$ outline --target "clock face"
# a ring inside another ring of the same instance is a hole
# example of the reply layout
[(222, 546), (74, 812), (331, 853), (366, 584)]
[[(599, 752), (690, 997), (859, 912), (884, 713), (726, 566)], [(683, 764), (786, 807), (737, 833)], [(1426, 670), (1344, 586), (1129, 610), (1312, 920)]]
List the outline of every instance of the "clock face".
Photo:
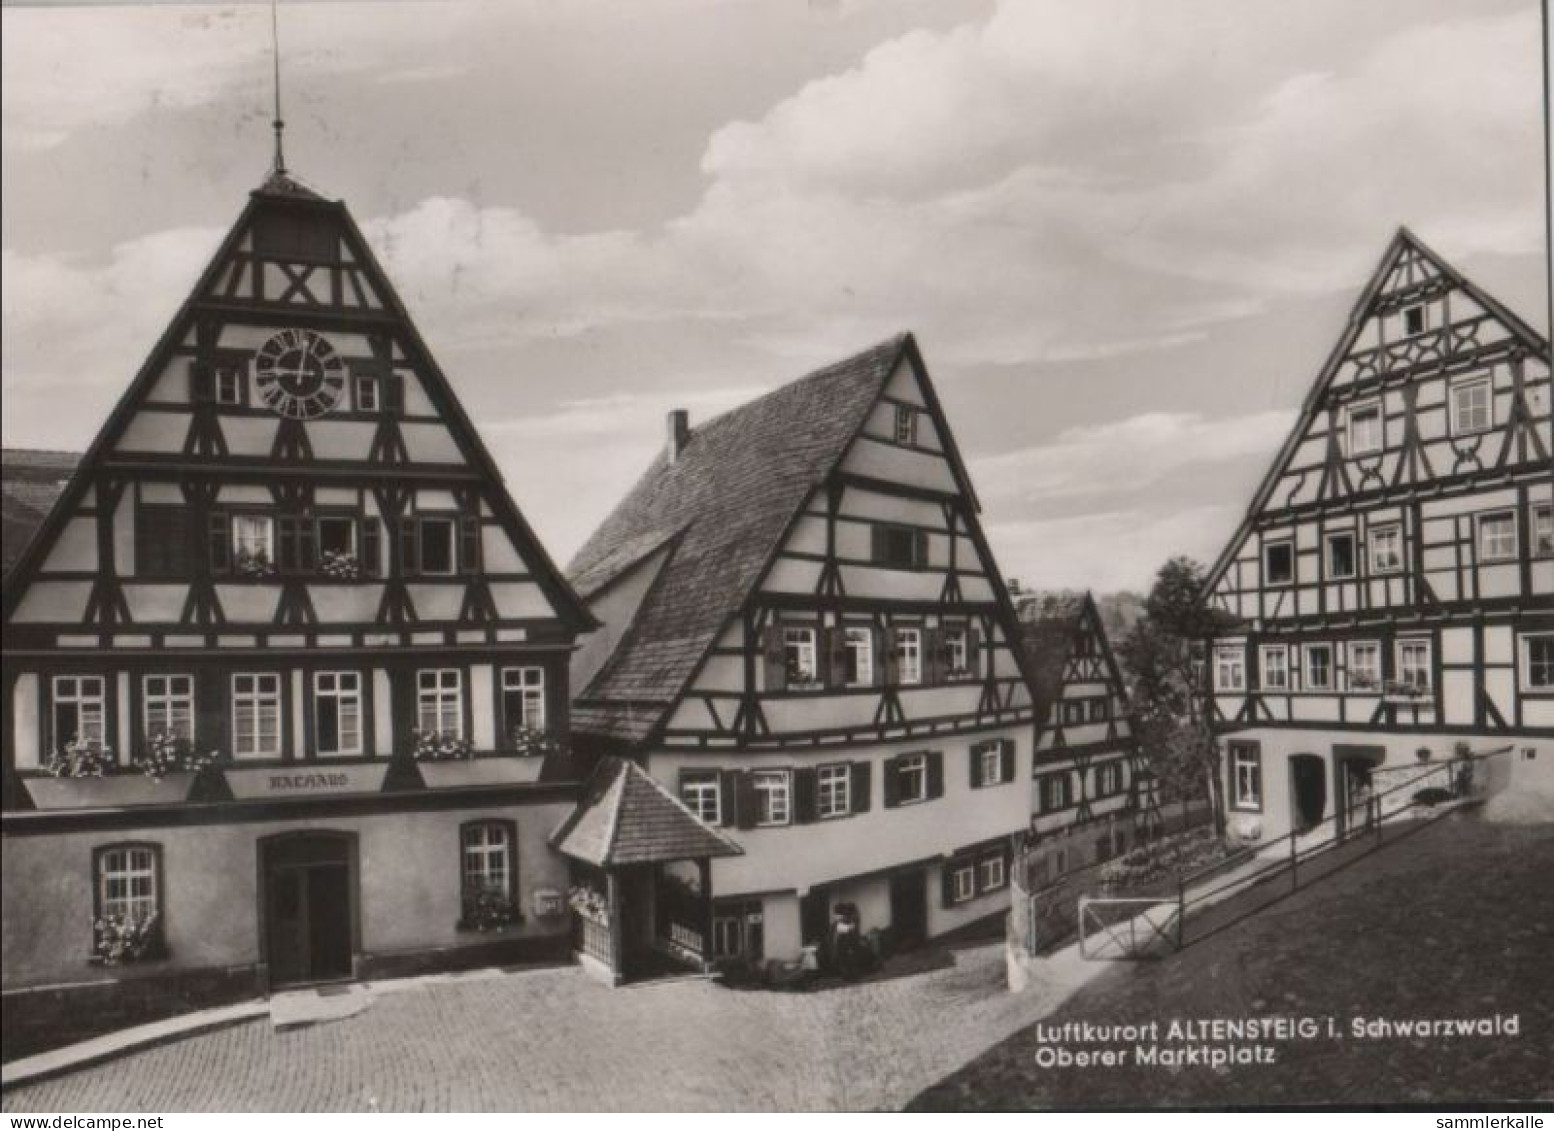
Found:
[(292, 329), (279, 332), (264, 343), (255, 356), (255, 379), (257, 392), (265, 404), (282, 416), (297, 419), (315, 419), (334, 409), (342, 400), (346, 383), (346, 366), (325, 338), (311, 330)]

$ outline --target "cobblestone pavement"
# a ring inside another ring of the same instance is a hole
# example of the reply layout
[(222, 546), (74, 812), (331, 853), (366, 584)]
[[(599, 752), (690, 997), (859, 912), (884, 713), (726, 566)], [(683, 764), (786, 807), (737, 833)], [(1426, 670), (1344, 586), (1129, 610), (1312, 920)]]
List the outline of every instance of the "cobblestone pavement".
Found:
[(895, 1108), (986, 1049), (1049, 1012), (1096, 968), (1066, 953), (1047, 965), (1041, 982), (1019, 996), (1005, 992), (1002, 944), (955, 950), (953, 964), (923, 973), (806, 993), (738, 991), (701, 981), (680, 981), (610, 990), (572, 968), (426, 985), (379, 997), (366, 1013), (340, 1021), (277, 1033), (266, 1020), (212, 1032), (4, 1094), (5, 1111), (396, 1110), (858, 1110)]

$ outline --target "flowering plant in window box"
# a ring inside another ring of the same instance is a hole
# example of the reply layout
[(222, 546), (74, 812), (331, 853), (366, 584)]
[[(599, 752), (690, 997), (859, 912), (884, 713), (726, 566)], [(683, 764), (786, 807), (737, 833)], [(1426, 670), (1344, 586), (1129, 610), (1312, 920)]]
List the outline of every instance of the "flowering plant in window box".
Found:
[(571, 907), (581, 918), (603, 926), (608, 926), (610, 921), (608, 903), (604, 894), (587, 885), (575, 885), (568, 890), (568, 902)]
[(215, 751), (203, 754), (196, 752), (191, 741), (178, 735), (160, 731), (147, 736), (142, 752), (134, 758), (134, 763), (147, 777), (159, 780), (172, 774), (183, 773), (195, 773), (212, 764), (219, 757)]
[(411, 731), (412, 745), (412, 755), (415, 760), (428, 762), (468, 760), (473, 757), (473, 745), (471, 741), (450, 732), (416, 730)]
[(946, 672), (946, 678), (951, 681), (957, 681), (968, 680), (974, 678), (975, 674), (969, 667), (964, 667), (950, 666)]
[(347, 552), (324, 551), (320, 559), (319, 570), (323, 575), (335, 580), (348, 581), (358, 580), (362, 575), (362, 568), (356, 556)]
[(1430, 688), (1410, 682), (1398, 681), (1385, 681), (1382, 685), (1383, 698), (1392, 699), (1415, 700), (1429, 697), (1431, 693)]
[(459, 924), (461, 928), (483, 932), (503, 929), (520, 921), (522, 916), (512, 899), (504, 892), (496, 888), (480, 887), (464, 895), (461, 920)]
[(514, 752), (523, 757), (544, 757), (548, 755), (566, 755), (567, 746), (543, 729), (520, 725), (513, 728), (510, 737), (511, 744)]
[(823, 686), (817, 674), (795, 657), (790, 656), (786, 661), (785, 667), (786, 683), (789, 690), (814, 690)]
[(119, 766), (111, 748), (101, 743), (87, 740), (75, 735), (66, 743), (62, 751), (51, 751), (45, 761), (44, 768), (49, 775), (56, 778), (98, 778), (117, 773)]
[(239, 549), (234, 556), (234, 569), (237, 574), (248, 579), (261, 579), (273, 576), (276, 572), (276, 568), (266, 552), (258, 550)]
[(136, 962), (156, 955), (160, 949), (160, 937), (158, 915), (153, 913), (143, 916), (124, 914), (110, 915), (98, 918), (94, 924), (94, 951), (97, 958), (106, 965), (114, 965)]

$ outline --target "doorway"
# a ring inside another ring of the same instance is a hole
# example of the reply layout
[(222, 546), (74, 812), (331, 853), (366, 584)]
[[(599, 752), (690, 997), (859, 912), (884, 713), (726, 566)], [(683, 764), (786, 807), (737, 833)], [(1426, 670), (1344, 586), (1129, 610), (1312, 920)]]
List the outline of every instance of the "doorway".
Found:
[(1386, 748), (1354, 745), (1335, 745), (1333, 749), (1336, 818), (1340, 837), (1367, 827), (1374, 816), (1371, 810), (1371, 801), (1375, 791), (1371, 772), (1385, 761)]
[(346, 834), (286, 835), (261, 843), (262, 908), (263, 940), (271, 989), (352, 978), (356, 949), (355, 926), (355, 838)]
[(920, 945), (926, 940), (928, 931), (927, 914), (927, 878), (925, 870), (915, 869), (890, 877), (889, 893), (892, 929), (898, 946), (905, 947)]
[(1300, 833), (1319, 825), (1324, 818), (1327, 798), (1326, 767), (1322, 758), (1312, 754), (1296, 754), (1290, 760), (1292, 812), (1292, 827)]

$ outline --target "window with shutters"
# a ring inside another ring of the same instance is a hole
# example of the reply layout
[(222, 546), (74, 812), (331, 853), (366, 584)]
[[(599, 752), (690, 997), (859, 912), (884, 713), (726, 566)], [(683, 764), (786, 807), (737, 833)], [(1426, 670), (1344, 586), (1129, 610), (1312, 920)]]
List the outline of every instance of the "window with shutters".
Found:
[(232, 709), (233, 753), (235, 758), (273, 758), (281, 756), (281, 677), (273, 672), (252, 674), (236, 674), (232, 676)]
[(326, 515), (317, 518), (317, 546), (321, 560), (330, 555), (355, 559), (358, 555), (358, 525), (356, 519), (350, 516)]
[(928, 757), (925, 753), (902, 756), (894, 762), (892, 768), (896, 785), (896, 799), (898, 804), (909, 804), (927, 800), (929, 796), (929, 784)]
[(142, 683), (144, 726), (147, 737), (168, 736), (193, 741), (194, 695), (193, 677), (189, 675), (146, 675)]
[(914, 627), (902, 627), (895, 630), (897, 670), (899, 683), (905, 685), (915, 685), (923, 682), (923, 665), (922, 630)]
[(52, 678), (52, 732), (51, 736), (56, 752), (72, 741), (101, 745), (106, 741), (105, 680), (98, 676), (57, 676)]
[(691, 812), (707, 824), (717, 826), (722, 824), (720, 775), (718, 771), (682, 771), (680, 778), (680, 800)]
[(1065, 810), (1072, 805), (1072, 790), (1069, 772), (1056, 772), (1037, 776), (1037, 793), (1041, 813), (1051, 813)]
[(323, 757), (360, 755), (364, 752), (362, 678), (359, 672), (314, 672), (314, 733), (316, 753)]
[(928, 565), (928, 536), (925, 530), (886, 524), (876, 524), (873, 531), (873, 560), (877, 564), (891, 568), (908, 569), (922, 569)]
[(1002, 743), (987, 743), (973, 752), (977, 762), (977, 785), (982, 787), (1000, 784), (1004, 781), (1004, 755)]
[(848, 764), (818, 766), (816, 777), (817, 783), (817, 814), (822, 819), (847, 816), (851, 811), (851, 791), (852, 767)]
[(452, 575), (457, 572), (456, 519), (445, 516), (421, 516), (416, 524), (418, 535), (418, 569), (414, 571), (424, 575)]
[(214, 399), (217, 404), (225, 406), (242, 406), (245, 402), (244, 392), (245, 386), (242, 371), (236, 367), (220, 367), (214, 371)]
[(763, 770), (752, 772), (752, 782), (757, 804), (756, 822), (758, 826), (786, 825), (791, 822), (791, 773), (786, 770)]
[(977, 876), (975, 866), (969, 863), (954, 868), (952, 875), (952, 898), (954, 902), (963, 902), (971, 900), (976, 896)]
[(1095, 772), (1095, 785), (1097, 797), (1110, 797), (1122, 792), (1123, 788), (1123, 770), (1121, 761), (1112, 761), (1097, 765)]
[(239, 513), (231, 515), (230, 526), (231, 533), (230, 558), (234, 570), (242, 575), (258, 579), (275, 573), (277, 559), (275, 529), (275, 519), (270, 515), (247, 513)]
[(135, 522), (136, 573), (139, 577), (184, 578), (192, 573), (190, 557), (190, 509), (183, 506), (159, 505), (142, 505), (137, 512)]
[(844, 629), (844, 683), (849, 687), (870, 686), (874, 681), (874, 659), (873, 630), (866, 626), (849, 626)]
[(357, 374), (353, 382), (353, 407), (357, 412), (370, 413), (379, 411), (381, 404), (381, 390), (377, 376)]
[(969, 644), (969, 631), (964, 625), (948, 625), (943, 628), (941, 637), (945, 677), (950, 680), (970, 679), (975, 673), (971, 670)]
[(435, 734), (462, 738), (464, 730), (463, 689), (462, 671), (458, 669), (428, 669), (417, 672), (417, 729), (424, 734)]
[(978, 865), (978, 893), (983, 893), (1003, 888), (1007, 881), (1005, 861), (1003, 856), (999, 854), (983, 858)]

